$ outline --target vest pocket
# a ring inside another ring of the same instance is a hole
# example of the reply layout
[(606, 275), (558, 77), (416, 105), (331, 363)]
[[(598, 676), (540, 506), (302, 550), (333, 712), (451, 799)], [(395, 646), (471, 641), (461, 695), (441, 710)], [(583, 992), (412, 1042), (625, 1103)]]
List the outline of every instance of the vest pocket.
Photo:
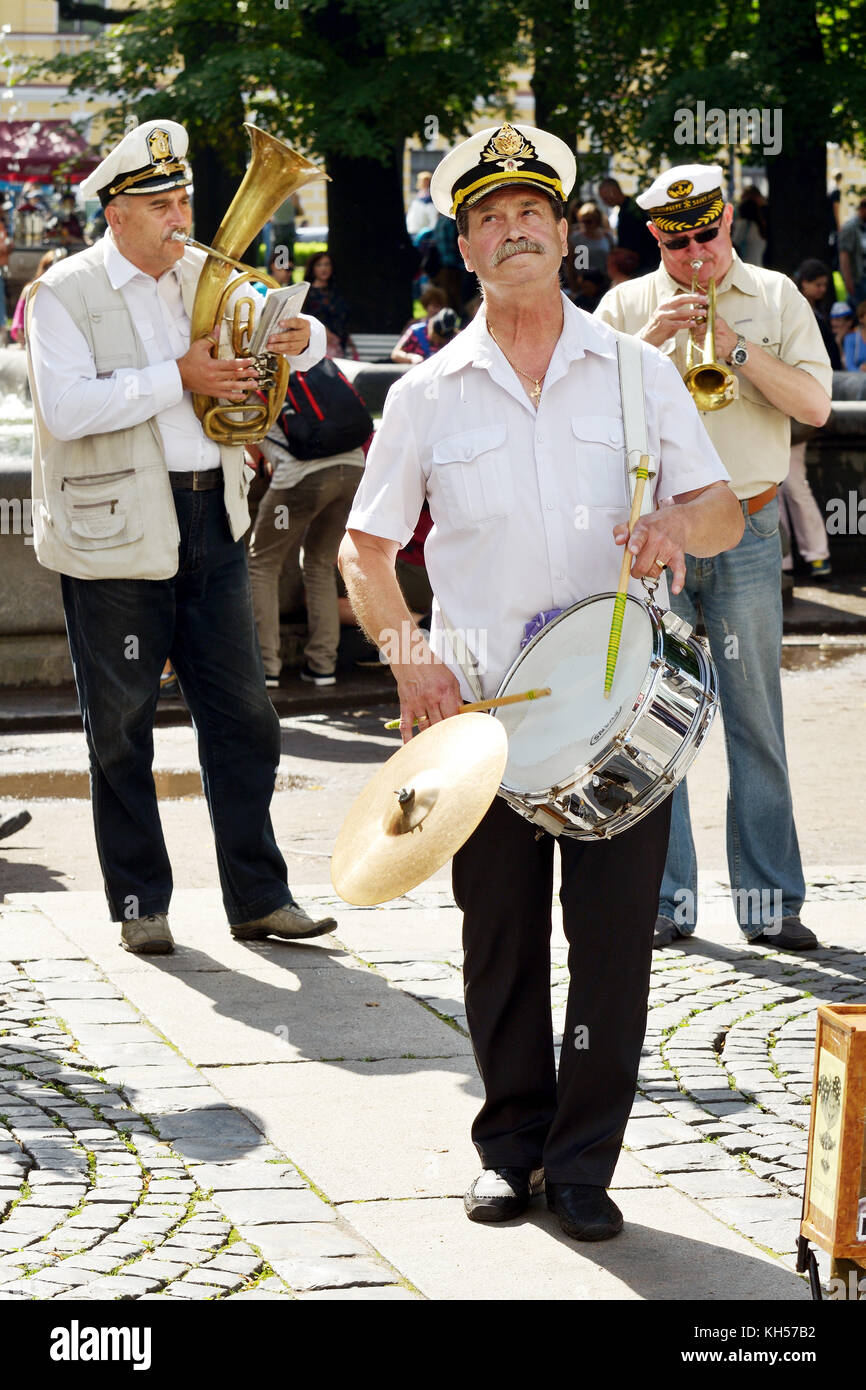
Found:
[(66, 543), (73, 549), (94, 550), (130, 543), (139, 539), (143, 532), (143, 520), (135, 471), (131, 468), (105, 473), (63, 477), (60, 490), (59, 509), (63, 519)]

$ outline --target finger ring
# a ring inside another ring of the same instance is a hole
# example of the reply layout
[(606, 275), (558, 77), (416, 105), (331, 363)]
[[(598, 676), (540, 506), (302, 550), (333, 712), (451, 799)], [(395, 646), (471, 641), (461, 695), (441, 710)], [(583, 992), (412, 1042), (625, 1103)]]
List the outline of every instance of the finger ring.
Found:
[(425, 714), (421, 714), (417, 716), (417, 721), (419, 724), (423, 722), (428, 723), (430, 718)]
[(666, 568), (666, 562), (657, 556), (653, 563), (659, 567), (662, 571)]

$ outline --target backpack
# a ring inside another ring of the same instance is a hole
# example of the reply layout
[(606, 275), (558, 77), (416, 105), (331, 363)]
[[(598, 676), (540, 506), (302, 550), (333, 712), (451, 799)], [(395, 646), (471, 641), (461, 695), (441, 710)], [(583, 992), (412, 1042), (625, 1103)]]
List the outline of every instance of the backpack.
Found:
[(373, 420), (362, 399), (332, 360), (324, 359), (306, 372), (293, 372), (290, 377), (286, 400), (278, 418), (278, 423), (286, 439), (290, 454), (301, 460), (319, 459), (347, 452), (365, 444), (373, 432)]

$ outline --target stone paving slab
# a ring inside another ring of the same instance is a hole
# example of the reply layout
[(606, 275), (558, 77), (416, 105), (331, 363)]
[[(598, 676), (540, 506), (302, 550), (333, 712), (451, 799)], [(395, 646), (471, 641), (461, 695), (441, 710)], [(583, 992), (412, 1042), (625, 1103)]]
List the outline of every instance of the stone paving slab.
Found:
[(512, 1299), (518, 1286), (521, 1300), (628, 1300), (632, 1299), (713, 1301), (734, 1296), (738, 1300), (768, 1301), (809, 1298), (808, 1287), (741, 1236), (718, 1223), (693, 1202), (666, 1188), (616, 1195), (627, 1222), (629, 1237), (588, 1247), (574, 1244), (561, 1234), (555, 1217), (537, 1200), (525, 1217), (496, 1228), (467, 1222), (460, 1202), (453, 1199), (348, 1204), (347, 1218), (392, 1264), (411, 1272), (412, 1283), (430, 1300)]
[[(274, 941), (242, 943), (232, 939), (218, 890), (178, 890), (172, 896), (171, 925), (177, 948), (172, 955), (158, 958), (137, 956), (122, 950), (119, 927), (108, 920), (104, 894), (97, 892), (52, 895), (51, 920), (63, 932), (68, 955), (73, 941), (76, 955), (85, 956), (113, 979), (130, 974), (152, 975), (156, 963), (162, 976), (226, 970), (248, 973), (251, 969), (302, 969), (313, 966), (320, 969), (337, 962), (346, 952), (328, 936), (297, 944)], [(8, 899), (22, 909), (43, 904), (43, 895), (14, 894)]]
[(483, 1095), (471, 1055), (462, 1058), (295, 1064), (220, 1068), (212, 1073), (214, 1083), (230, 1102), (260, 1118), (272, 1140), (293, 1157), (303, 1172), (316, 1171), (316, 1183), (335, 1201), (461, 1194), (477, 1168), (477, 1156), (469, 1138), (469, 1127)]
[(447, 1028), (369, 970), (350, 962), (335, 979), (333, 967), (322, 969), (311, 966), (301, 971), (286, 966), (275, 983), (273, 971), (248, 970), (243, 975), (228, 971), (199, 973), (181, 977), (167, 977), (158, 971), (128, 977), (124, 985), (129, 997), (197, 1066), (229, 1064), (241, 1057), (250, 1062), (279, 1062), (326, 1058), (399, 1057), (408, 1051), (423, 1056), (458, 1055), (471, 1052), (465, 1037)]

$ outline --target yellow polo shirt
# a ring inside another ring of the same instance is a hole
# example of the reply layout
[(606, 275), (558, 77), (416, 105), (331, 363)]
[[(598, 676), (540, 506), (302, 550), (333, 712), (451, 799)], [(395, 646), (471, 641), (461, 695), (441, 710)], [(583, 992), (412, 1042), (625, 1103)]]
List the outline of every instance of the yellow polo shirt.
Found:
[[(755, 344), (815, 378), (830, 395), (832, 388), (832, 369), (812, 308), (788, 276), (742, 262), (734, 251), (732, 265), (717, 287), (717, 314), (750, 345)], [(790, 422), (742, 373), (737, 373), (740, 397), (723, 409), (701, 413), (702, 423), (731, 477), (731, 486), (739, 499), (748, 499), (783, 481), (789, 472)], [(638, 334), (659, 305), (686, 290), (673, 279), (662, 265), (654, 272), (611, 289), (600, 302), (595, 315), (613, 327), (630, 334)], [(685, 374), (687, 334), (683, 329), (661, 346), (661, 351), (671, 356), (680, 374)]]

